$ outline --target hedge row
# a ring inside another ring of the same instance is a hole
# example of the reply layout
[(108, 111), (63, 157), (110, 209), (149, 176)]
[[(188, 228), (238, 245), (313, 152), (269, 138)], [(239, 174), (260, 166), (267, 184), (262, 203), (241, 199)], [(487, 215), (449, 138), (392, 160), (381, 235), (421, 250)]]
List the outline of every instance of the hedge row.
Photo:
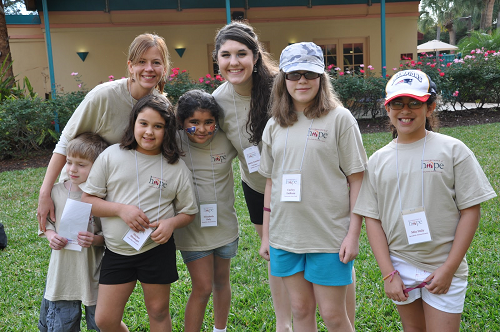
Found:
[[(0, 160), (16, 155), (21, 151), (27, 154), (29, 151), (53, 146), (58, 138), (55, 128), (54, 112), (57, 111), (59, 125), (61, 130), (86, 94), (82, 91), (57, 96), (56, 100), (42, 100), (29, 95), (25, 98), (8, 98), (0, 103)], [(500, 52), (480, 50), (473, 51), (462, 59), (456, 59), (450, 63), (445, 63), (442, 58), (425, 57), (419, 61), (403, 61), (394, 71), (409, 69), (418, 69), (424, 71), (436, 82), (441, 97), (441, 103), (461, 106), (466, 109), (465, 103), (473, 103), (473, 108), (482, 108), (487, 102), (500, 106)], [(351, 110), (356, 117), (362, 116), (375, 118), (383, 113), (383, 101), (386, 84), (389, 78), (376, 75), (373, 67), (361, 65), (356, 70), (343, 72), (332, 64), (328, 69), (334, 88), (344, 105)], [(214, 77), (208, 74), (193, 81), (187, 72), (174, 67), (164, 90), (174, 105), (183, 93), (191, 89), (202, 89), (210, 93), (223, 83), (223, 79), (218, 75)], [(85, 86), (78, 79), (80, 86)], [(79, 77), (76, 72), (71, 75)]]

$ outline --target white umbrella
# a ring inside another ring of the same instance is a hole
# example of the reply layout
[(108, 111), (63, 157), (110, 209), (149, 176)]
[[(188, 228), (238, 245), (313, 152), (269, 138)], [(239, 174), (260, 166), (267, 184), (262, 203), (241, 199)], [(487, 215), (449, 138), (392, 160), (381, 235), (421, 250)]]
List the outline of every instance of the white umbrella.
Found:
[(417, 46), (417, 52), (419, 53), (428, 52), (432, 52), (448, 50), (457, 50), (458, 48), (459, 47), (453, 45), (442, 42), (438, 40), (433, 40)]

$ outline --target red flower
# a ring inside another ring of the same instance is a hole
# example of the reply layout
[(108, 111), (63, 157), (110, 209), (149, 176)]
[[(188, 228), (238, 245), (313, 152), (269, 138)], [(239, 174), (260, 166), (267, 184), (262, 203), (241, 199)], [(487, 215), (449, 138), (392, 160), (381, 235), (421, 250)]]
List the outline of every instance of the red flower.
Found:
[(435, 66), (435, 64), (434, 63), (429, 66), (432, 68), (436, 67)]
[(451, 63), (449, 63), (445, 66), (450, 67), (451, 65)]
[(417, 62), (418, 65), (422, 65), (422, 62), (418, 61), (420, 62)]
[(446, 76), (445, 75), (445, 73), (444, 72), (440, 72), (439, 76), (440, 75), (442, 77)]
[(212, 75), (208, 74), (207, 73), (206, 78), (211, 78), (211, 76)]
[(187, 70), (182, 70), (182, 73), (185, 73), (186, 71)]
[(365, 71), (361, 69), (360, 68), (360, 73), (364, 73)]

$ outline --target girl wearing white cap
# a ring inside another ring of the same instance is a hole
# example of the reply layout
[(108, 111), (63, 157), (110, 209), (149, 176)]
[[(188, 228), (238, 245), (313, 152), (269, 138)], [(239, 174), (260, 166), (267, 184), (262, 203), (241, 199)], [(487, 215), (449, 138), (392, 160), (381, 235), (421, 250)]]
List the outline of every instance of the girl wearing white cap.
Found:
[(360, 188), (367, 160), (357, 122), (349, 111), (343, 107), (333, 91), (329, 77), (324, 70), (324, 61), (321, 48), (313, 43), (296, 43), (284, 49), (280, 58), (280, 72), (275, 79), (272, 92), (271, 117), (264, 129), (262, 155), (259, 171), (267, 179), (264, 202), (264, 221), (261, 256), (270, 261), (271, 275), (282, 277), (291, 301), (294, 320), (294, 331), (317, 331), (316, 303), (328, 331), (354, 331), (347, 316), (346, 305), (347, 285), (352, 284), (353, 259), (358, 255), (362, 217), (351, 212)]
[(365, 217), (368, 237), (382, 274), (386, 294), (396, 305), (402, 321), (404, 331), (459, 331), (467, 284), (468, 269), (465, 255), (471, 243), (480, 218), (480, 203), (496, 196), (473, 153), (460, 140), (433, 132), (434, 121), (433, 114), (436, 107), (436, 86), (425, 73), (415, 70), (405, 70), (395, 74), (387, 83), (385, 107), (393, 128), (393, 141), (371, 156), (354, 212)]

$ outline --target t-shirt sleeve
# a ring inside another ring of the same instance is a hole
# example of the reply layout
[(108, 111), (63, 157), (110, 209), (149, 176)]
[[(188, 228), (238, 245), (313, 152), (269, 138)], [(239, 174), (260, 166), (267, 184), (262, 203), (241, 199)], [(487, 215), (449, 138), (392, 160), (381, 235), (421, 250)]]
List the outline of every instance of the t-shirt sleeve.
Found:
[(262, 137), (262, 145), (261, 158), (259, 167), (258, 172), (263, 176), (267, 178), (272, 178), (272, 171), (274, 162), (272, 154), (272, 140), (270, 126), (270, 120), (269, 120), (264, 130)]
[(175, 211), (177, 215), (181, 213), (189, 215), (194, 215), (199, 211), (195, 196), (191, 173), (185, 165), (178, 185), (176, 197), (174, 201)]
[(349, 127), (341, 133), (338, 143), (339, 162), (342, 170), (346, 176), (356, 173), (362, 172), (365, 170), (367, 162), (367, 156), (363, 144), (361, 134), (357, 125), (353, 119), (354, 123), (352, 123), (346, 118), (342, 121), (349, 121)]
[(467, 147), (463, 147), (467, 150), (468, 155), (464, 159), (459, 161), (454, 167), (455, 183), (456, 203), (459, 210), (465, 209), (481, 203), (497, 196), (490, 184), (479, 163), (472, 152)]
[(370, 161), (367, 169), (364, 173), (362, 184), (356, 202), (353, 212), (356, 214), (367, 217), (380, 220), (380, 214), (378, 206), (378, 200), (377, 193), (375, 189), (375, 185), (373, 182), (373, 170), (370, 166), (371, 161)]
[[(106, 99), (102, 95), (102, 90), (99, 86), (87, 94), (87, 95), (77, 108), (67, 123), (62, 133), (61, 137), (64, 137), (67, 143), (79, 134), (86, 132), (97, 132), (100, 127), (104, 112), (106, 111)], [(64, 142), (60, 142), (61, 144), (58, 149), (57, 153), (60, 153), (66, 155)], [(62, 147), (64, 151), (60, 150)]]
[(90, 195), (96, 196), (104, 199), (107, 195), (107, 167), (108, 161), (104, 153), (97, 158), (92, 167), (86, 182), (80, 185), (80, 189), (86, 193)]

